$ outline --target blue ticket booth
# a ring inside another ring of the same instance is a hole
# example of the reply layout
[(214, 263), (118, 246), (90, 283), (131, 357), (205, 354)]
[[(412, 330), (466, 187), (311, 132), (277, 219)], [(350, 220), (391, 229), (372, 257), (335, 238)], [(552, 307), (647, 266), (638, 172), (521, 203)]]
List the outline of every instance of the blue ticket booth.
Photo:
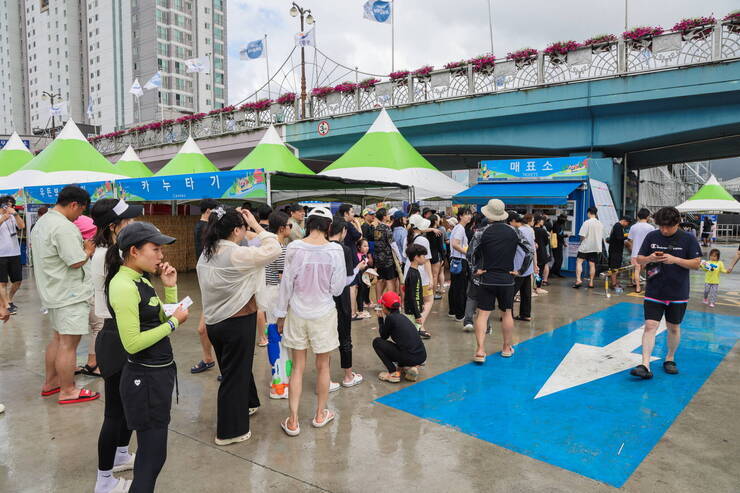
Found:
[[(563, 270), (575, 271), (575, 259), (580, 240), (576, 234), (587, 217), (587, 208), (596, 205), (607, 236), (618, 216), (614, 198), (621, 199), (622, 175), (621, 165), (608, 158), (591, 158), (584, 156), (538, 158), (480, 161), (477, 184), (452, 198), (456, 203), (484, 205), (492, 198), (503, 200), (507, 208), (522, 213), (542, 213), (553, 219), (562, 214), (567, 216), (566, 228), (568, 239), (563, 255)], [(621, 209), (621, 200), (617, 204)]]

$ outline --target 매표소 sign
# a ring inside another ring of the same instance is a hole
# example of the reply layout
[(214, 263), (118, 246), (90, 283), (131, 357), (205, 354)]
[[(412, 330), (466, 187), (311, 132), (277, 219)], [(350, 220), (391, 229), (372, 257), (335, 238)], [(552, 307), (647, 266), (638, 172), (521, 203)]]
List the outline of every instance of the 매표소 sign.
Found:
[(584, 156), (575, 156), (573, 157), (549, 158), (481, 161), (479, 171), (478, 182), (482, 183), (494, 181), (515, 180), (548, 180), (582, 178), (588, 176), (588, 158)]

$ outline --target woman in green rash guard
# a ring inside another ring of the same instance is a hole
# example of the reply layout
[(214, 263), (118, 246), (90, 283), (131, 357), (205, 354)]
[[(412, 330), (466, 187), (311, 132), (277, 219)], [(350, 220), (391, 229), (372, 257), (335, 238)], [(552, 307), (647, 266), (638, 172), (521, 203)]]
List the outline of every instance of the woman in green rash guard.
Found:
[(148, 279), (148, 275), (159, 273), (164, 287), (166, 303), (177, 303), (177, 271), (167, 263), (162, 263), (163, 255), (161, 246), (173, 243), (175, 238), (164, 235), (154, 225), (144, 222), (137, 222), (124, 227), (119, 233), (114, 247), (109, 249), (106, 255), (106, 282), (108, 303), (117, 325), (122, 344), (127, 354), (127, 361), (121, 373), (120, 392), (128, 428), (137, 431), (138, 448), (134, 464), (134, 478), (129, 491), (133, 493), (153, 492), (157, 477), (166, 460), (168, 427), (174, 386), (176, 381), (176, 368), (169, 334), (187, 319), (189, 310), (179, 307), (169, 318), (165, 315), (162, 303)]

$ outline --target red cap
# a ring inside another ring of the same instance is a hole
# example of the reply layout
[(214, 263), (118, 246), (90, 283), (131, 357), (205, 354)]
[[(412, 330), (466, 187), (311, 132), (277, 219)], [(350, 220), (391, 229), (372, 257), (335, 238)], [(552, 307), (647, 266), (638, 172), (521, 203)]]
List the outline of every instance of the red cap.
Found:
[(388, 291), (382, 295), (379, 301), (383, 306), (389, 309), (396, 308), (400, 307), (401, 300), (398, 294), (392, 291)]

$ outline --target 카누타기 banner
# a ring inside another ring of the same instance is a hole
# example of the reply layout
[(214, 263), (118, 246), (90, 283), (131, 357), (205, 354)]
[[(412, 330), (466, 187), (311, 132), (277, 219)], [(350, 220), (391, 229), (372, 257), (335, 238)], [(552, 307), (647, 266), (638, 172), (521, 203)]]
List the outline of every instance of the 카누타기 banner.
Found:
[(266, 199), (267, 191), (263, 169), (256, 170), (242, 170), (153, 177), (124, 179), (115, 181), (117, 197), (129, 201), (199, 200), (204, 198), (225, 199)]

